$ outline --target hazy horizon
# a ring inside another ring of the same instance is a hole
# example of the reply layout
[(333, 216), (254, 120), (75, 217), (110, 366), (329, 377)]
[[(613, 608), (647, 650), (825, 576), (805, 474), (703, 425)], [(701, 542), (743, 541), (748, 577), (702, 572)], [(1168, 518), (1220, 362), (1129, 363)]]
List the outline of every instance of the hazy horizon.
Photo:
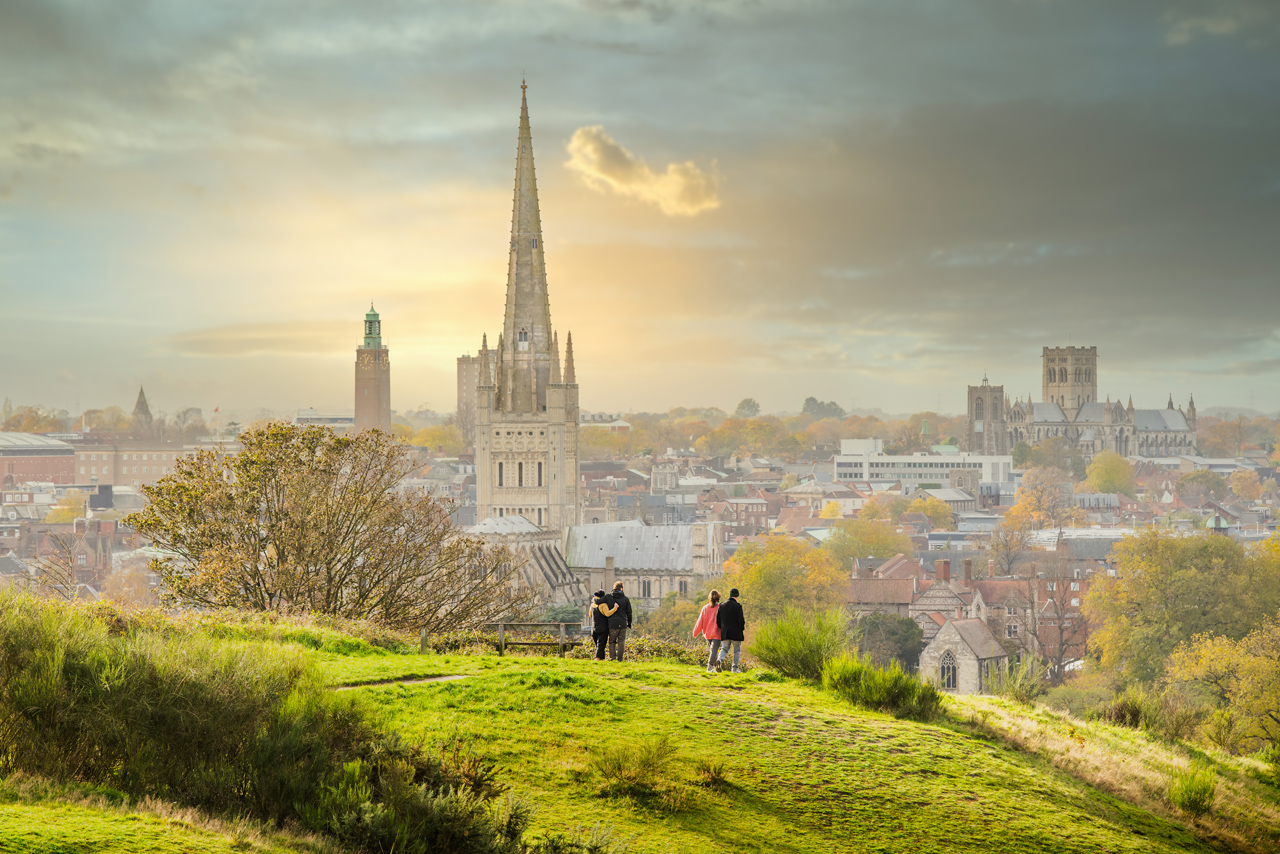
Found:
[(521, 75), (527, 80), (554, 326), (573, 335), (584, 410), (657, 411), (759, 400), (765, 411), (798, 411), (806, 396), (884, 412), (963, 412), (965, 387), (987, 376), (1011, 397), (1040, 397), (1041, 346), (1098, 346), (1099, 393), (1147, 407), (1180, 406), (1280, 409), (1280, 6), (1254, 0), (1154, 3), (971, 0), (954, 4), (735, 2), (396, 3), (158, 5), (15, 2), (0, 6), (0, 282), (7, 303), (5, 397), (69, 410), (131, 405), (142, 384), (154, 410), (351, 409), (354, 352), (370, 300), (377, 306), (391, 353), (393, 408), (453, 410), (456, 360), (501, 326)]

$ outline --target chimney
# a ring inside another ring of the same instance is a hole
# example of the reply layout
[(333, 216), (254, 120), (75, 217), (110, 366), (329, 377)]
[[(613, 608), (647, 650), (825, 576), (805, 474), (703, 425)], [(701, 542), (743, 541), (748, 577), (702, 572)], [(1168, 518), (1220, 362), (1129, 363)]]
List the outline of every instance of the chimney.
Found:
[(988, 559), (988, 578), (995, 578), (994, 568), (994, 559)]
[(964, 563), (964, 572), (963, 583), (965, 588), (970, 588), (972, 585), (973, 576), (972, 575), (972, 559), (965, 558)]
[(944, 583), (950, 583), (950, 559), (936, 561), (936, 578)]
[(958, 605), (956, 608), (956, 612), (955, 619), (959, 620), (964, 619), (963, 607)]

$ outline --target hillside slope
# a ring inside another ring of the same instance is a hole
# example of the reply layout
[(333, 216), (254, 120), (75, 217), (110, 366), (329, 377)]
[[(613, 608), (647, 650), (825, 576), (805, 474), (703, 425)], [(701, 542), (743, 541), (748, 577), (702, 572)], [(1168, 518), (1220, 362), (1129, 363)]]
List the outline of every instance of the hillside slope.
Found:
[[(1208, 850), (1184, 828), (1104, 794), (1030, 756), (945, 726), (915, 724), (855, 709), (814, 688), (790, 681), (761, 681), (760, 674), (708, 676), (695, 668), (655, 663), (596, 664), (582, 661), (512, 657), (417, 656), (348, 661), (327, 657), (332, 679), (344, 681), (394, 677), (398, 668), (418, 676), (447, 673), (472, 675), (462, 680), (360, 687), (407, 735), (435, 739), (458, 734), (473, 737), (483, 753), (507, 768), (506, 782), (535, 805), (541, 826), (608, 824), (638, 852), (669, 852), (1042, 851), (1087, 852)], [(678, 755), (673, 787), (678, 793), (681, 778), (690, 784), (674, 806), (660, 798), (600, 796), (607, 782), (591, 769), (592, 759), (605, 751), (636, 752), (645, 738), (667, 733)], [(698, 759), (722, 759), (727, 786), (697, 786)]]

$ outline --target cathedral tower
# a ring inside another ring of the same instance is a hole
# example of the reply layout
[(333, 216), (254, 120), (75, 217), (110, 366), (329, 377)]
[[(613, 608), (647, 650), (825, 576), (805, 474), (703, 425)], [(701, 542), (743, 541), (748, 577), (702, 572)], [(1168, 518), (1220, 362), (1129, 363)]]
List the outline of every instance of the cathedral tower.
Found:
[(389, 351), (382, 343), (379, 317), (372, 304), (364, 322), (364, 342), (356, 351), (355, 376), (355, 408), (354, 431), (359, 432), (369, 429), (376, 429), (391, 433), (390, 380)]
[(489, 350), (487, 336), (482, 344), (475, 408), (475, 436), (478, 518), (522, 516), (542, 528), (559, 531), (578, 522), (578, 426), (579, 412), (571, 333), (566, 336), (563, 370), (560, 360), (558, 334), (552, 329), (527, 101), (524, 82), (516, 154), (516, 170), (504, 323), (495, 350)]
[(1097, 400), (1097, 351), (1096, 347), (1063, 347), (1054, 348), (1044, 347), (1042, 352), (1043, 384), (1042, 402), (1058, 403), (1068, 420), (1074, 420), (1075, 414), (1085, 404)]
[(981, 386), (968, 386), (967, 434), (966, 448), (971, 454), (1002, 455), (1009, 453), (1006, 414), (1007, 409), (1002, 386), (991, 386), (985, 373)]

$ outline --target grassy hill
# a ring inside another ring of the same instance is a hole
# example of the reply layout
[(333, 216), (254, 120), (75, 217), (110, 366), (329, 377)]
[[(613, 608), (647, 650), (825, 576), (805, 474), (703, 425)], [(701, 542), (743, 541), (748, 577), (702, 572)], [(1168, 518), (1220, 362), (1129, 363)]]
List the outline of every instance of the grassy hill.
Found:
[[(951, 701), (946, 722), (924, 725), (860, 710), (817, 688), (763, 671), (709, 676), (696, 667), (647, 660), (617, 664), (551, 657), (397, 653), (328, 628), (230, 625), (207, 620), (182, 629), (257, 643), (262, 657), (287, 653), (309, 659), (327, 683), (367, 702), (404, 734), (464, 755), (470, 750), (501, 767), (501, 780), (534, 808), (534, 829), (558, 832), (606, 827), (633, 852), (939, 852), (1167, 852), (1274, 849), (1280, 838), (1278, 790), (1252, 778), (1247, 761), (1212, 756), (1224, 781), (1223, 815), (1195, 825), (1177, 818), (1160, 800), (1161, 770), (1190, 762), (1187, 752), (1134, 733), (985, 699)], [(244, 824), (234, 827), (199, 821), (160, 803), (127, 804), (88, 790), (42, 788), (11, 779), (0, 787), (0, 851), (320, 851), (333, 846)], [(611, 775), (609, 760), (622, 755), (642, 772), (627, 781)]]

